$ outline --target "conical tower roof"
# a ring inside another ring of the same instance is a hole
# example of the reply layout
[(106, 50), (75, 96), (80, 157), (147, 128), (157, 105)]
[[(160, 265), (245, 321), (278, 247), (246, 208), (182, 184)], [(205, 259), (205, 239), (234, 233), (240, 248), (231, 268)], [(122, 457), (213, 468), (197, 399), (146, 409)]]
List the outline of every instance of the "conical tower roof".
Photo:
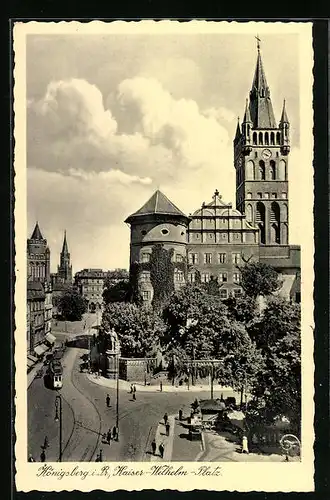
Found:
[(236, 141), (240, 138), (241, 134), (241, 130), (240, 125), (239, 118), (238, 116), (237, 123), (236, 132), (234, 140)]
[(38, 222), (37, 221), (34, 230), (32, 234), (31, 239), (39, 240), (43, 240), (43, 237), (40, 230)]
[(252, 121), (250, 111), (248, 99), (246, 99), (246, 104), (244, 116), (243, 121), (243, 123), (252, 123)]
[(158, 189), (145, 204), (137, 211), (128, 217), (124, 222), (130, 222), (136, 218), (143, 216), (152, 215), (167, 215), (183, 217), (189, 219), (183, 212), (179, 209)]
[(286, 110), (286, 102), (284, 99), (283, 103), (282, 116), (281, 114), (280, 124), (285, 123), (289, 123), (289, 122)]
[(264, 69), (260, 51), (260, 46), (258, 42), (258, 53), (256, 67), (251, 90), (250, 93), (250, 110), (253, 128), (264, 128), (269, 129), (276, 128), (276, 123), (271, 100), (270, 93)]

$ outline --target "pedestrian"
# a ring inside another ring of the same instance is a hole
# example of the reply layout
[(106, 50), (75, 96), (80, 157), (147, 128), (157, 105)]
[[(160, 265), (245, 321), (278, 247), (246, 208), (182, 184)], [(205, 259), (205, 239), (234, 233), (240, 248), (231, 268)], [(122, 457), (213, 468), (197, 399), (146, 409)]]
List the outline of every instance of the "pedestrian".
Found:
[(43, 447), (44, 449), (48, 448), (49, 445), (48, 438), (46, 435), (44, 439), (44, 443)]
[(117, 432), (117, 428), (118, 427), (114, 426), (112, 432), (113, 440), (117, 440), (117, 434), (118, 436)]
[(170, 429), (170, 425), (167, 421), (165, 428), (166, 426), (166, 436), (169, 436)]
[(111, 429), (109, 429), (106, 438), (107, 436), (107, 442), (110, 446), (111, 442)]
[(136, 392), (133, 392), (133, 399), (135, 402), (136, 398)]
[(104, 450), (100, 449), (99, 457), (99, 461), (102, 462), (103, 460), (103, 451)]
[(179, 420), (182, 421), (183, 417), (183, 412), (181, 408), (179, 411)]
[(163, 385), (161, 380), (160, 382), (160, 391), (161, 393), (163, 389)]
[(45, 451), (43, 448), (42, 451), (40, 455), (40, 458), (41, 462), (45, 462), (46, 458)]
[(250, 454), (249, 453), (248, 447), (248, 443), (247, 436), (246, 435), (243, 435), (242, 442), (242, 453)]
[(130, 387), (130, 392), (132, 395), (133, 391), (133, 384), (131, 384)]
[(164, 445), (162, 442), (159, 446), (160, 457), (163, 458), (164, 456)]
[(136, 386), (137, 385), (133, 384), (133, 393), (136, 393)]
[(168, 419), (168, 415), (169, 414), (165, 413), (163, 419), (164, 417), (164, 422), (165, 426), (166, 426)]
[(33, 458), (32, 454), (30, 454), (28, 460), (28, 462), (35, 462), (34, 458)]
[(106, 403), (107, 407), (110, 407), (110, 398), (109, 394), (107, 394), (106, 399)]
[(151, 444), (152, 450), (153, 455), (155, 455), (156, 451), (156, 447), (157, 447), (155, 439), (154, 438)]

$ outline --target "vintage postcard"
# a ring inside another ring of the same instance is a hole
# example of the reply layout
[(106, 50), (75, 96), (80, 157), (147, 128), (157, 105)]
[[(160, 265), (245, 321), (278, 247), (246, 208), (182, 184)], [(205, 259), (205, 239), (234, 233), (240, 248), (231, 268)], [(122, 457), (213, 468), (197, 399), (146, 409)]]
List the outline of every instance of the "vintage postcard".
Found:
[(313, 68), (312, 23), (300, 22), (150, 21), (131, 22), (15, 22), (13, 29), (14, 70), (15, 210), (15, 403), (16, 407), (15, 480), (18, 491), (163, 490), (314, 491), (313, 268)]

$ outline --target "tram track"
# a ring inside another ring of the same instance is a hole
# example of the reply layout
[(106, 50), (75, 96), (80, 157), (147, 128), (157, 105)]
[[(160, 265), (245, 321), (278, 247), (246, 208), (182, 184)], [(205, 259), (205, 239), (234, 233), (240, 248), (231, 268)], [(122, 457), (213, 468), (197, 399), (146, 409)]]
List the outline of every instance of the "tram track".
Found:
[[(102, 426), (102, 420), (100, 412), (95, 404), (85, 393), (80, 390), (75, 382), (74, 378), (75, 370), (73, 365), (70, 377), (71, 383), (74, 388), (92, 405), (97, 414), (99, 423), (98, 427), (98, 431), (94, 431), (97, 435), (95, 446), (93, 447), (89, 457), (89, 463), (93, 458), (99, 445), (100, 441)], [(91, 446), (87, 446), (82, 454), (81, 461), (83, 461), (88, 454), (88, 450)], [(78, 422), (74, 414), (74, 427), (78, 427)], [(77, 355), (75, 359), (76, 362)]]

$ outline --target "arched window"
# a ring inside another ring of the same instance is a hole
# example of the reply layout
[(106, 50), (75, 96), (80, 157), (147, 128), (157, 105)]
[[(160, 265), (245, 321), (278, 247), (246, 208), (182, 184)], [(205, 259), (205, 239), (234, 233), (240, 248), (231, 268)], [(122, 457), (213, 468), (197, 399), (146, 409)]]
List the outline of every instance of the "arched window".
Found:
[(256, 145), (257, 145), (257, 134), (255, 131), (253, 134), (253, 144)]
[(288, 206), (285, 204), (283, 204), (282, 207), (282, 220), (284, 221), (288, 221)]
[(270, 213), (271, 235), (271, 242), (273, 243), (280, 244), (280, 208), (277, 202), (272, 202), (271, 207)]
[(259, 179), (261, 180), (265, 180), (265, 164), (263, 160), (260, 160), (259, 165)]
[(271, 180), (275, 180), (276, 178), (276, 167), (275, 162), (276, 161), (272, 160), (270, 162), (270, 178)]
[(282, 234), (283, 244), (288, 244), (288, 226), (285, 222), (282, 226)]
[(269, 145), (269, 136), (267, 131), (265, 134), (265, 145)]
[(254, 162), (251, 160), (249, 160), (246, 165), (246, 180), (253, 180), (255, 179), (254, 166)]
[(271, 132), (270, 135), (270, 144), (273, 145), (275, 144), (275, 137), (274, 132)]
[(263, 145), (263, 136), (262, 132), (259, 132), (259, 144), (262, 145)]
[(247, 135), (249, 138), (250, 134), (250, 126), (251, 125), (247, 124)]
[(281, 141), (281, 136), (280, 132), (277, 132), (276, 135), (276, 144), (279, 145)]
[(251, 204), (248, 204), (246, 208), (246, 217), (247, 221), (252, 222), (253, 218), (253, 215), (252, 208)]
[(265, 207), (263, 203), (259, 202), (258, 201), (256, 208), (256, 222), (259, 228), (260, 234), (260, 243), (264, 244), (266, 243), (265, 232)]
[(286, 164), (285, 160), (281, 159), (279, 163), (279, 180), (285, 180), (286, 178)]

